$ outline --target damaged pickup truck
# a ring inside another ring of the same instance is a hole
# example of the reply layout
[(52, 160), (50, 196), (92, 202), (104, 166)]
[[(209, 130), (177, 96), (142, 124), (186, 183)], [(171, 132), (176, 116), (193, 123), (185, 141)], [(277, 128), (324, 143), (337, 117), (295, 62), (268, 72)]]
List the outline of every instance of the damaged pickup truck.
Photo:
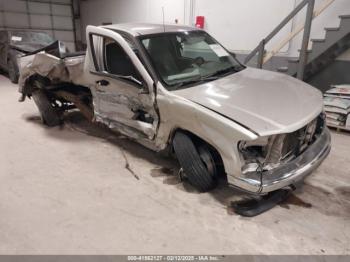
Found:
[(241, 64), (219, 43), (203, 30), (184, 26), (144, 24), (121, 24), (97, 27), (88, 25), (86, 34), (88, 48), (86, 53), (61, 57), (43, 52), (20, 58), (20, 90), (23, 100), (28, 97), (34, 100), (46, 125), (53, 126), (61, 124), (64, 111), (79, 109), (90, 121), (102, 123), (153, 150), (160, 151), (169, 148), (173, 149), (188, 181), (202, 193), (214, 188), (220, 175), (226, 176), (228, 184), (250, 193), (261, 195), (290, 186), (303, 179), (321, 164), (330, 151), (330, 134), (324, 122), (322, 95), (318, 90), (303, 82), (283, 74), (247, 67)]

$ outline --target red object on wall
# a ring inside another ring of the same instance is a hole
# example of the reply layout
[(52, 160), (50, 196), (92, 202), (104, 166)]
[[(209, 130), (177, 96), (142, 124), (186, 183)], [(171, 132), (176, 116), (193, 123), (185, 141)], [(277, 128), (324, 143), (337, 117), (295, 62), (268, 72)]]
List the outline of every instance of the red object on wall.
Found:
[(199, 28), (203, 29), (204, 27), (205, 17), (203, 16), (197, 16), (196, 19), (196, 24), (195, 24), (197, 28)]

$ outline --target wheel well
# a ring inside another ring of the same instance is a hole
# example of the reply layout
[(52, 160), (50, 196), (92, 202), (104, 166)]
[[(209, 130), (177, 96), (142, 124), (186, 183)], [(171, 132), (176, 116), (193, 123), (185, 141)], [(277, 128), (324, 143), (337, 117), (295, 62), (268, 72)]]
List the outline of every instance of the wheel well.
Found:
[(53, 106), (59, 108), (62, 112), (68, 110), (78, 108), (81, 112), (87, 119), (92, 120), (94, 115), (93, 100), (91, 91), (88, 87), (74, 84), (69, 82), (53, 83), (49, 78), (36, 74), (31, 76), (26, 80), (24, 88), (22, 92), (25, 96), (31, 97), (32, 93), (36, 90), (42, 90), (46, 95), (49, 99)]
[(11, 59), (12, 60), (13, 60), (11, 54), (8, 54), (7, 57), (7, 65)]
[(42, 82), (42, 89), (45, 85), (49, 85), (51, 81), (49, 79), (38, 74), (33, 74), (35, 75), (32, 75), (25, 81), (24, 86), (22, 90), (22, 92), (24, 95), (31, 96), (32, 92), (36, 89), (35, 88), (33, 85), (34, 81), (38, 80), (41, 84)]
[(220, 174), (223, 174), (225, 177), (226, 179), (226, 174), (222, 158), (218, 150), (212, 145), (206, 141), (195, 134), (187, 130), (178, 128), (172, 131), (169, 142), (169, 145), (171, 145), (171, 149), (173, 152), (172, 142), (174, 137), (177, 132), (182, 132), (189, 136), (195, 145), (197, 147), (204, 144), (209, 147), (209, 150), (213, 153), (215, 160), (216, 163), (219, 169)]
[[(25, 83), (23, 93), (29, 95), (31, 94), (34, 89), (35, 89), (33, 85), (34, 81), (38, 81), (39, 82), (41, 86), (39, 88), (45, 89), (45, 86), (49, 86), (51, 85), (51, 81), (49, 78), (42, 76), (38, 74), (34, 74), (27, 79)], [(50, 89), (50, 90), (54, 90), (58, 89), (74, 93), (77, 92), (84, 92), (92, 96), (91, 90), (87, 87), (73, 84), (74, 83), (60, 83), (55, 85), (53, 84)]]

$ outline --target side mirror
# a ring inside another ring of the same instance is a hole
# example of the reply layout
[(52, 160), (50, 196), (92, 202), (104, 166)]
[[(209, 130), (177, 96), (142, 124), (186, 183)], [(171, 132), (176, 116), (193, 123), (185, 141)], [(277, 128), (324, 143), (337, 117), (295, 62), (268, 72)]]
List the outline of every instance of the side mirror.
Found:
[(130, 75), (131, 76), (124, 77), (127, 79), (128, 79), (141, 87), (143, 87), (143, 85), (142, 81), (141, 81)]

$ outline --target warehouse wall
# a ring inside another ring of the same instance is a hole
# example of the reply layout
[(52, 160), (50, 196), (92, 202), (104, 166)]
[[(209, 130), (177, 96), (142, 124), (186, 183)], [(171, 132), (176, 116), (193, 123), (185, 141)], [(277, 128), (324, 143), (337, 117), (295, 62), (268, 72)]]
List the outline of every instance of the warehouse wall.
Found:
[[(259, 0), (222, 0), (218, 1), (206, 0), (195, 1), (195, 16), (202, 15), (206, 17), (206, 29), (216, 38), (231, 50), (236, 51), (245, 51), (254, 49), (261, 40), (287, 15), (294, 6), (294, 0), (267, 0), (263, 1)], [(292, 23), (289, 23), (275, 39), (276, 41), (288, 33), (291, 29)], [(287, 46), (283, 51), (289, 50)], [(271, 46), (272, 42), (267, 47)]]
[[(187, 24), (193, 24), (195, 15), (204, 15), (206, 19), (206, 29), (215, 37), (232, 51), (247, 52), (256, 46), (260, 40), (270, 32), (301, 0), (222, 0), (218, 1), (208, 0), (95, 0), (82, 0), (81, 5), (82, 23), (83, 27), (89, 24), (98, 25), (104, 22), (118, 23), (127, 22), (154, 22), (158, 23), (162, 22), (162, 6), (164, 6), (165, 14), (165, 21), (172, 24), (176, 18), (182, 23)], [(338, 15), (343, 14), (350, 14), (350, 7), (349, 0), (336, 0), (322, 15), (315, 19), (313, 26), (312, 35), (313, 38), (318, 38), (324, 34), (324, 27), (337, 26), (339, 23)], [(292, 30), (293, 26), (303, 21), (304, 17), (302, 12), (293, 22), (289, 23), (279, 35), (267, 47), (268, 49), (277, 43), (278, 40)], [(300, 47), (301, 36), (293, 40), (282, 51), (283, 53), (292, 56), (296, 56)], [(316, 0), (317, 7), (324, 0)], [(191, 1), (193, 4), (193, 14), (191, 11)]]
[(110, 0), (86, 0), (81, 2), (82, 25), (85, 26), (90, 24), (95, 25), (99, 25), (103, 23), (145, 22), (149, 22), (162, 23), (162, 6), (164, 6), (165, 12), (165, 21), (169, 23), (174, 23), (175, 18), (179, 19), (179, 23), (189, 23), (188, 19), (186, 20), (187, 15), (185, 6), (187, 5), (188, 0)]
[[(89, 24), (98, 25), (107, 22), (117, 23), (130, 22), (147, 22), (162, 23), (162, 7), (164, 7), (165, 19), (165, 23), (173, 23), (177, 18), (180, 24), (193, 25), (195, 15), (202, 15), (206, 16), (206, 29), (230, 49), (235, 50), (250, 50), (265, 35), (285, 16), (286, 16), (293, 6), (294, 0), (267, 0), (263, 1), (259, 0), (244, 0), (239, 1), (225, 0), (220, 0), (220, 6), (217, 1), (207, 0), (194, 1), (194, 11), (191, 15), (191, 0), (96, 0), (86, 0), (81, 2), (82, 25), (85, 26)], [(253, 10), (251, 17), (251, 21), (247, 23), (247, 15), (249, 15), (249, 8), (254, 5), (258, 11), (266, 7), (266, 2), (269, 7), (268, 13), (257, 12)], [(256, 25), (261, 25), (258, 32), (251, 33), (256, 30)], [(291, 25), (283, 31), (286, 33), (290, 30)], [(229, 32), (221, 29), (230, 29)], [(98, 14), (94, 10), (99, 10)], [(260, 22), (264, 19), (264, 23)]]

